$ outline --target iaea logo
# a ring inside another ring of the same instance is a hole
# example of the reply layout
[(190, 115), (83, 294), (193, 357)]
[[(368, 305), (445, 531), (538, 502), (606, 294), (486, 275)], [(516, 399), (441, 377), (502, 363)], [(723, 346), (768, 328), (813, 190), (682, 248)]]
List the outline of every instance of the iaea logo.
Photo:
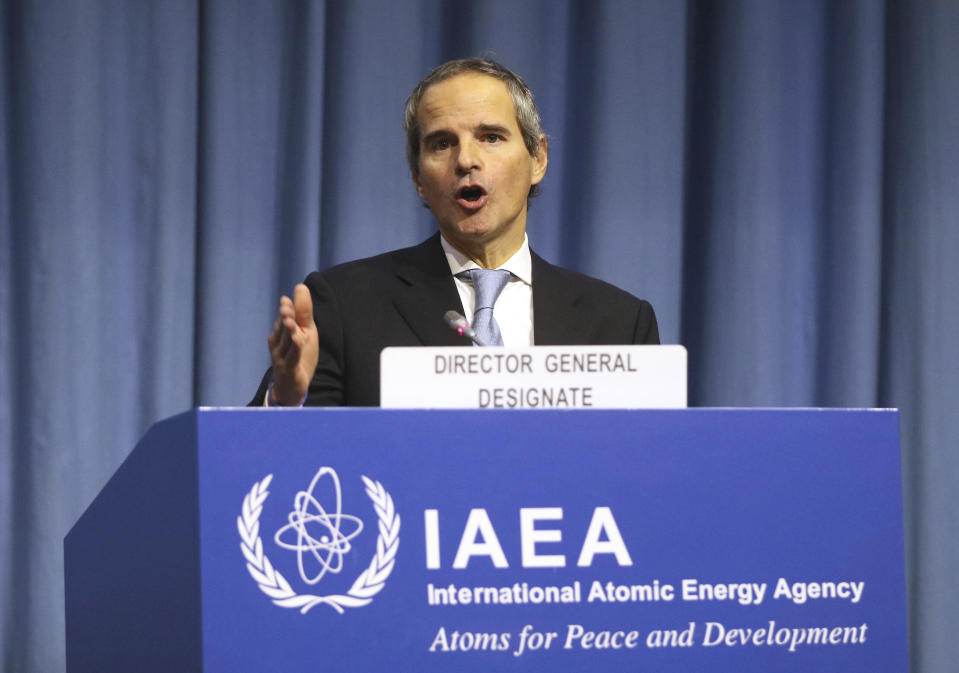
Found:
[[(379, 533), (375, 553), (368, 567), (357, 578), (346, 594), (317, 595), (296, 593), (264, 553), (259, 531), (259, 521), (273, 474), (254, 484), (244, 498), (241, 515), (237, 519), (242, 551), (246, 559), (248, 571), (259, 587), (277, 605), (288, 608), (299, 608), (302, 614), (319, 604), (327, 604), (342, 614), (347, 607), (366, 606), (383, 587), (392, 570), (399, 544), (400, 517), (395, 511), (393, 500), (380, 483), (365, 476), (361, 477), (377, 516)], [(280, 547), (296, 552), (300, 577), (306, 584), (315, 585), (328, 573), (338, 574), (343, 568), (343, 557), (353, 550), (350, 541), (362, 532), (363, 524), (359, 517), (342, 513), (340, 481), (335, 471), (329, 467), (321, 467), (309, 484), (308, 490), (297, 493), (286, 525), (275, 532), (274, 540)], [(334, 511), (328, 512), (321, 504), (317, 491), (325, 488), (333, 492)]]

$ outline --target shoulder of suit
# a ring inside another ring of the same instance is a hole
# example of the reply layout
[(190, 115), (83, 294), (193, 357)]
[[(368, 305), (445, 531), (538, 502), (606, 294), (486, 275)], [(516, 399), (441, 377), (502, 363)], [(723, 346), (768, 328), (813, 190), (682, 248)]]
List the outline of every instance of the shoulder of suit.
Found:
[(339, 264), (320, 271), (314, 271), (308, 276), (307, 281), (320, 279), (334, 285), (346, 282), (360, 282), (365, 278), (373, 278), (383, 275), (393, 275), (399, 269), (410, 266), (421, 266), (428, 262), (432, 256), (442, 252), (436, 235), (417, 245), (385, 252), (380, 254)]
[(600, 301), (607, 304), (611, 302), (622, 304), (648, 303), (643, 300), (624, 290), (606, 281), (566, 268), (549, 263), (534, 253), (533, 278), (533, 284), (535, 289), (537, 281), (544, 280), (567, 294), (578, 294), (583, 298), (589, 300)]

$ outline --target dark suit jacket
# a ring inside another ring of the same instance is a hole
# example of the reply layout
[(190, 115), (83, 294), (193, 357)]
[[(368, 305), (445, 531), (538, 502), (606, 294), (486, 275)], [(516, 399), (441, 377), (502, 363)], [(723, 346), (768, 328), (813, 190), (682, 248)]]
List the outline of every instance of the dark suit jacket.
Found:
[[(374, 406), (379, 404), (379, 353), (386, 346), (468, 346), (471, 342), (454, 331), (443, 321), (447, 310), (464, 311), (440, 243), (438, 233), (421, 244), (312, 273), (304, 281), (312, 293), (314, 316), (319, 331), (320, 353), (317, 371), (311, 384), (306, 405)], [(584, 345), (659, 344), (658, 328), (651, 304), (607, 283), (552, 265), (532, 252), (534, 338), (536, 345)], [(261, 405), (271, 376), (268, 371), (251, 405)]]

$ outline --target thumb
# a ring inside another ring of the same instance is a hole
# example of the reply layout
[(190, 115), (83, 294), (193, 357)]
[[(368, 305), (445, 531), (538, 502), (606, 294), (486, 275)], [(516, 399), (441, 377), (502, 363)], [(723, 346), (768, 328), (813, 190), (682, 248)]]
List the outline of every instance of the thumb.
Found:
[(311, 295), (307, 287), (303, 284), (298, 284), (294, 289), (294, 295), (293, 299), (295, 316), (296, 323), (302, 328), (309, 328), (313, 323), (313, 308)]

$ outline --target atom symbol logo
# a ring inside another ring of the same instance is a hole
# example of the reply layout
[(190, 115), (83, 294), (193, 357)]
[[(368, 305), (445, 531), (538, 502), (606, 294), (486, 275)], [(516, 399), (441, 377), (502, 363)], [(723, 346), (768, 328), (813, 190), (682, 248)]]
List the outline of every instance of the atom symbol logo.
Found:
[[(350, 541), (362, 531), (363, 523), (358, 517), (341, 513), (341, 489), (338, 475), (331, 467), (321, 467), (310, 483), (308, 490), (298, 492), (294, 499), (294, 509), (288, 515), (288, 523), (275, 532), (274, 540), (280, 547), (297, 552), (299, 572), (303, 581), (311, 585), (318, 583), (326, 573), (339, 573), (343, 566), (343, 556), (351, 551)], [(318, 484), (324, 476), (330, 477), (336, 506), (332, 512), (328, 512), (313, 494)], [(307, 572), (307, 563), (314, 569), (311, 574)], [(344, 523), (353, 530), (344, 532)], [(293, 536), (296, 541), (288, 541)]]
[[(275, 568), (264, 552), (259, 523), (273, 475), (269, 474), (255, 483), (243, 499), (241, 512), (237, 519), (237, 528), (241, 541), (240, 547), (249, 573), (260, 589), (276, 606), (298, 609), (303, 614), (324, 603), (342, 615), (347, 608), (358, 608), (368, 605), (383, 588), (394, 566), (399, 546), (400, 518), (391, 496), (379, 481), (361, 475), (366, 494), (372, 503), (378, 525), (376, 550), (369, 564), (359, 575), (346, 593), (322, 596), (295, 592), (281, 572)], [(359, 521), (340, 513), (340, 493), (338, 477), (331, 468), (321, 468), (306, 492), (297, 495), (294, 502), (296, 510), (290, 517), (290, 531), (297, 532), (297, 543), (291, 546), (300, 553), (310, 552), (321, 565), (320, 576), (335, 566), (334, 556), (341, 558), (349, 549), (349, 539), (359, 533)], [(328, 474), (334, 483), (337, 506), (333, 515), (327, 514), (312, 495), (320, 478)], [(305, 532), (308, 524), (321, 525), (325, 532), (318, 541)], [(344, 519), (358, 526), (351, 535), (344, 535), (338, 528)], [(309, 521), (318, 515), (322, 522)], [(308, 511), (311, 504), (318, 514)], [(326, 545), (333, 549), (323, 554)]]

